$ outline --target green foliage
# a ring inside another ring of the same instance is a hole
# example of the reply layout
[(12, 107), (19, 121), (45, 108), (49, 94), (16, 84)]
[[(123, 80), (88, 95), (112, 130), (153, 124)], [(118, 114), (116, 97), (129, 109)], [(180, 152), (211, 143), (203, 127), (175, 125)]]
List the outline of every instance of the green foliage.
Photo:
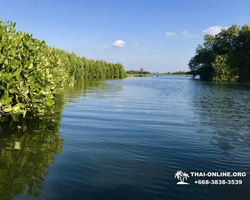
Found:
[(108, 63), (104, 61), (99, 61), (89, 60), (85, 58), (78, 57), (75, 53), (69, 53), (63, 50), (52, 48), (46, 45), (46, 43), (33, 38), (30, 34), (22, 32), (15, 32), (15, 23), (4, 23), (0, 21), (0, 114), (2, 115), (11, 114), (12, 118), (15, 119), (20, 115), (26, 116), (27, 113), (31, 113), (39, 115), (43, 115), (47, 107), (53, 105), (54, 103), (55, 96), (61, 93), (66, 85), (73, 85), (77, 78), (112, 78), (125, 77), (126, 73), (123, 67), (120, 63), (114, 64)]
[(141, 71), (136, 70), (132, 70), (126, 71), (127, 75), (125, 76), (130, 77), (148, 77), (145, 75), (149, 74), (153, 74), (166, 75), (184, 75), (188, 74), (187, 72), (183, 71), (170, 72), (164, 73), (153, 73), (148, 71), (144, 71), (142, 67), (140, 70)]
[(170, 72), (164, 73), (162, 74), (171, 75), (185, 75), (188, 73), (184, 71), (178, 71), (176, 72)]
[(63, 140), (59, 138), (61, 134), (59, 131), (60, 123), (60, 115), (62, 108), (59, 101), (56, 108), (53, 106), (54, 115), (34, 117), (27, 117), (16, 122), (8, 118), (4, 118), (0, 124), (0, 195), (1, 199), (12, 199), (12, 195), (25, 194), (38, 197), (42, 188), (44, 179), (49, 174), (45, 170), (49, 164), (53, 163), (55, 158), (54, 155), (60, 153), (62, 149)]
[(39, 197), (43, 186), (43, 182), (48, 175), (49, 174), (47, 169), (50, 164), (54, 162), (55, 158), (55, 154), (59, 154), (62, 150), (63, 146), (63, 139), (59, 138), (62, 133), (59, 132), (61, 118), (60, 116), (67, 99), (68, 105), (81, 95), (82, 96), (87, 96), (90, 92), (98, 96), (95, 97), (102, 98), (110, 91), (117, 95), (122, 89), (121, 85), (111, 84), (107, 84), (107, 79), (77, 79), (74, 87), (65, 86), (65, 91), (56, 96), (54, 100), (56, 102), (51, 106), (49, 106), (46, 110), (45, 116), (35, 116), (27, 114), (25, 118), (20, 117), (20, 121), (13, 121), (11, 118), (5, 117), (0, 120), (0, 200), (11, 200), (15, 195), (24, 194)]
[(128, 74), (150, 74), (152, 73), (148, 71), (144, 71), (144, 69), (142, 68), (140, 68), (140, 71), (136, 70), (130, 70), (125, 72)]
[(126, 77), (147, 77), (151, 75), (143, 74), (127, 74)]
[(250, 29), (249, 25), (245, 25), (241, 27), (236, 25), (236, 24), (227, 29), (222, 29), (220, 33), (215, 36), (209, 35), (205, 35), (204, 40), (204, 44), (197, 47), (196, 51), (196, 55), (189, 61), (190, 72), (187, 73), (194, 76), (199, 75), (202, 80), (224, 81), (230, 82), (237, 81), (250, 81)]
[(213, 79), (214, 81), (229, 82), (233, 82), (237, 81), (239, 77), (236, 75), (237, 73), (234, 69), (230, 68), (228, 62), (228, 56), (226, 55), (217, 55), (215, 59), (212, 63), (212, 65), (214, 69), (214, 74)]

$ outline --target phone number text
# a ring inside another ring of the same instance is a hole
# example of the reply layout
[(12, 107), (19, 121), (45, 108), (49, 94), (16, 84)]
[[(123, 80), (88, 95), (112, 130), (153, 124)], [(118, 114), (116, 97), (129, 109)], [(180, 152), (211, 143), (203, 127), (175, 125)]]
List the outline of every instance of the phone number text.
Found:
[(243, 181), (241, 180), (197, 180), (193, 183), (200, 185), (242, 185)]

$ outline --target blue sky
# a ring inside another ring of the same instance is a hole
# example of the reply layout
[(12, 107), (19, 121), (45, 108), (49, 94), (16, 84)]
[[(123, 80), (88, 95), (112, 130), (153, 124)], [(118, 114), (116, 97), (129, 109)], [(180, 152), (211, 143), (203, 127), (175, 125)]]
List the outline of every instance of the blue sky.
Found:
[(194, 55), (197, 45), (203, 43), (203, 39), (204, 33), (216, 34), (222, 27), (229, 27), (233, 24), (237, 23), (239, 25), (250, 24), (250, 0), (211, 0), (207, 1), (203, 0), (0, 0), (0, 16), (2, 21), (9, 20), (17, 23), (16, 29), (32, 33), (35, 38), (46, 41), (48, 45), (74, 52), (80, 56), (84, 56), (90, 59), (103, 59), (109, 62), (121, 62), (126, 70), (134, 69), (136, 70), (142, 67), (146, 70), (154, 72), (169, 72), (182, 70), (187, 71), (189, 59)]

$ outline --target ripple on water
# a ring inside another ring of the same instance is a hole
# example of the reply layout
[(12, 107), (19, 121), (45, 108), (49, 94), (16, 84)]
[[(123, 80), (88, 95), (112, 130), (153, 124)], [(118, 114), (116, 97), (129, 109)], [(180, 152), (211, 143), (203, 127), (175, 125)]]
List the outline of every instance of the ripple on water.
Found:
[(164, 76), (166, 77), (140, 78), (133, 78), (122, 80), (112, 80), (101, 82), (101, 86), (75, 92), (63, 112), (60, 131), (64, 140), (63, 152), (56, 156), (55, 165), (48, 168), (50, 173), (40, 198), (47, 200), (46, 191), (50, 194), (51, 199), (65, 200), (70, 199), (84, 199), (95, 200), (99, 199), (140, 200), (159, 200), (172, 199), (176, 200), (189, 199), (210, 199), (219, 200), (223, 199), (238, 200), (250, 199), (249, 192), (250, 181), (248, 177), (244, 178), (244, 184), (240, 186), (200, 186), (194, 184), (194, 178), (188, 178), (190, 186), (176, 186), (177, 180), (173, 178), (177, 170), (182, 170), (186, 172), (197, 171), (246, 171), (250, 174), (249, 148), (250, 144), (250, 120), (249, 87), (245, 85), (216, 84), (203, 82), (189, 79), (183, 76)]

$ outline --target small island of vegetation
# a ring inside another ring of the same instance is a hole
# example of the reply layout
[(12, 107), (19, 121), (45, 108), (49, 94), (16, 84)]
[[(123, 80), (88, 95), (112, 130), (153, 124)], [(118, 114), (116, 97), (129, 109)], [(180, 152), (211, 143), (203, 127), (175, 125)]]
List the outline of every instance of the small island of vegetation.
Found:
[(152, 72), (146, 71), (145, 72), (143, 68), (140, 68), (140, 70), (132, 70), (126, 71), (126, 76), (129, 77), (147, 77), (149, 73), (150, 75), (151, 73)]

